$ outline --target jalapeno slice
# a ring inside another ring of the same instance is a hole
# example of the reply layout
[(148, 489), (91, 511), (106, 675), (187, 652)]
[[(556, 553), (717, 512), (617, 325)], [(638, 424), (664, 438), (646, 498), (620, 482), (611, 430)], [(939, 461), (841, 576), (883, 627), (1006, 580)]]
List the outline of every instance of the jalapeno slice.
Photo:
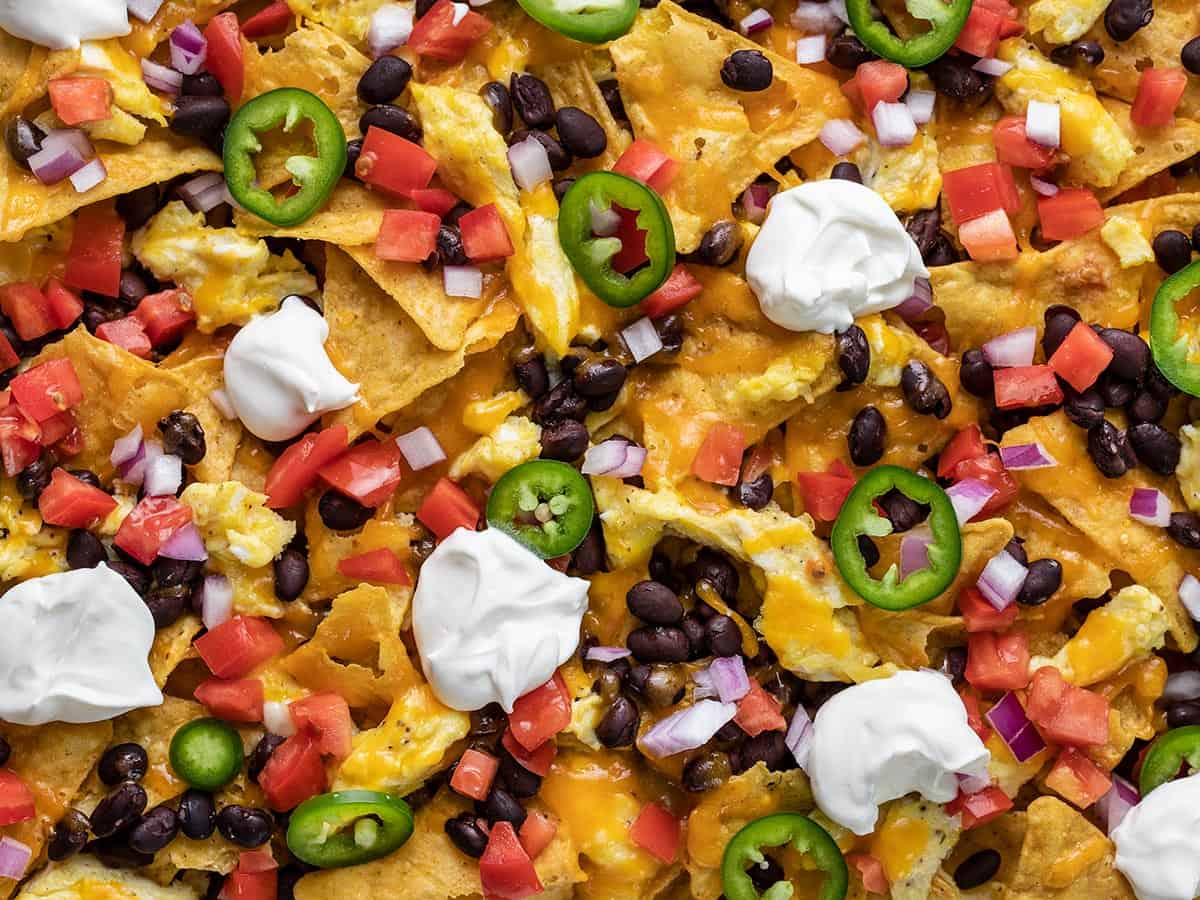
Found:
[[(727, 900), (758, 900), (760, 896), (746, 870), (749, 865), (761, 864), (766, 860), (761, 848), (789, 845), (805, 854), (825, 875), (818, 900), (844, 900), (848, 889), (848, 869), (841, 850), (828, 832), (810, 818), (796, 813), (779, 813), (760, 818), (744, 826), (726, 846), (722, 863), (723, 892)], [(781, 881), (774, 884), (761, 896), (763, 900), (786, 900), (794, 895), (794, 886), (789, 882)]]
[[(675, 239), (670, 217), (659, 195), (647, 185), (625, 176), (610, 172), (593, 172), (578, 178), (563, 197), (559, 215), (558, 231), (561, 246), (572, 266), (589, 288), (606, 304), (620, 308), (633, 306), (661, 286), (670, 274), (675, 264)], [(635, 214), (637, 228), (645, 233), (645, 263), (628, 274), (613, 269), (613, 260), (622, 249), (622, 239), (615, 236), (596, 236), (593, 231), (593, 214), (610, 211), (614, 206)]]
[(169, 758), (172, 769), (184, 781), (193, 787), (214, 792), (234, 780), (242, 766), (243, 760), (243, 744), (238, 732), (225, 722), (214, 718), (202, 718), (185, 724), (175, 732), (170, 745)]
[(591, 526), (594, 514), (594, 502), (588, 481), (575, 469), (563, 462), (547, 460), (534, 460), (520, 465), (505, 473), (494, 486), (488, 499), (486, 515), (489, 526), (507, 533), (543, 559), (550, 559), (570, 553), (584, 540)]
[[(961, 536), (954, 508), (948, 496), (934, 481), (897, 466), (885, 465), (871, 470), (859, 480), (849, 494), (834, 523), (830, 539), (835, 561), (843, 578), (855, 592), (872, 605), (894, 611), (909, 609), (934, 599), (949, 587), (960, 567), (962, 550)], [(894, 487), (910, 499), (930, 506), (928, 525), (932, 533), (932, 540), (927, 549), (929, 565), (900, 579), (898, 566), (894, 563), (879, 580), (872, 577), (858, 544), (859, 536), (882, 537), (892, 533), (891, 523), (876, 511), (874, 501)]]
[(518, 0), (519, 4), (529, 16), (542, 25), (569, 38), (586, 43), (603, 43), (617, 38), (626, 33), (634, 22), (639, 6), (638, 0)]
[(405, 801), (385, 793), (367, 790), (353, 790), (323, 794), (306, 800), (291, 813), (286, 838), (289, 851), (305, 863), (322, 868), (337, 868), (362, 864), (389, 854), (407, 842), (413, 833), (413, 812)]
[(1160, 736), (1152, 743), (1143, 760), (1139, 780), (1140, 793), (1143, 798), (1158, 787), (1177, 778), (1185, 761), (1192, 770), (1200, 769), (1200, 726), (1185, 726), (1173, 729)]
[(1200, 396), (1200, 361), (1191, 357), (1189, 336), (1180, 333), (1180, 318), (1176, 306), (1192, 292), (1200, 288), (1200, 261), (1195, 261), (1164, 280), (1156, 293), (1152, 308), (1150, 323), (1150, 345), (1155, 364), (1166, 378), (1180, 390), (1192, 396)]
[[(306, 220), (325, 204), (344, 171), (347, 157), (346, 137), (338, 118), (318, 96), (299, 88), (280, 88), (255, 97), (240, 108), (227, 127), (223, 148), (225, 178), (232, 195), (242, 207), (270, 223), (280, 226), (293, 226)], [(270, 191), (258, 185), (254, 156), (263, 149), (259, 135), (281, 126), (285, 132), (292, 132), (304, 121), (311, 123), (316, 156), (291, 156), (284, 164), (299, 190), (279, 202)]]
[(953, 0), (948, 4), (940, 0), (906, 0), (905, 5), (910, 16), (930, 22), (930, 29), (907, 40), (897, 37), (890, 29), (887, 22), (874, 19), (871, 0), (846, 0), (846, 9), (851, 27), (863, 44), (880, 56), (910, 68), (922, 67), (941, 57), (952, 47), (964, 28), (972, 8), (972, 0)]

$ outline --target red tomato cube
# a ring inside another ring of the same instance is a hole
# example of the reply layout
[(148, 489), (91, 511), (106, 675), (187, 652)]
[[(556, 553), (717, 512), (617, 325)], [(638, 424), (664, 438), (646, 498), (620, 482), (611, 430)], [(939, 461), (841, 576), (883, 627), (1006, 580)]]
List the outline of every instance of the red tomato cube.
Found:
[(77, 214), (63, 282), (74, 288), (91, 291), (110, 297), (118, 297), (122, 260), (122, 248), (126, 226), (111, 204), (96, 204), (84, 208)]
[(50, 317), (54, 322), (56, 330), (66, 329), (75, 323), (80, 317), (84, 310), (84, 305), (79, 296), (63, 285), (58, 278), (49, 278), (44, 287), (44, 292)]
[(10, 769), (0, 769), (0, 827), (6, 826), (33, 819), (36, 815), (36, 808), (34, 798), (28, 786), (23, 779)]
[(259, 783), (271, 809), (281, 812), (289, 811), (304, 801), (325, 791), (327, 783), (325, 768), (315, 739), (308, 731), (301, 731), (284, 741), (271, 756), (259, 777)]
[(268, 620), (260, 618), (237, 615), (196, 639), (193, 645), (211, 672), (219, 678), (232, 679), (241, 678), (263, 662), (284, 652), (285, 644)]
[(1042, 235), (1048, 240), (1067, 240), (1080, 237), (1105, 223), (1105, 214), (1095, 194), (1087, 188), (1063, 188), (1053, 197), (1039, 197), (1037, 203)]
[(132, 314), (141, 324), (152, 345), (157, 347), (177, 341), (183, 336), (196, 320), (192, 299), (186, 290), (176, 288), (145, 296)]
[(968, 658), (965, 676), (970, 684), (982, 690), (1017, 690), (1025, 687), (1029, 680), (1028, 666), (1030, 657), (1027, 636), (1021, 632), (999, 635), (989, 632), (968, 635)]
[(375, 244), (375, 256), (381, 260), (416, 263), (423, 262), (436, 252), (438, 234), (441, 224), (440, 217), (432, 213), (413, 210), (402, 210), (394, 209), (384, 211), (382, 225)]
[(658, 318), (680, 309), (703, 291), (703, 286), (683, 263), (677, 263), (672, 272), (664, 283), (641, 302), (641, 312), (652, 318)]
[(400, 450), (394, 440), (368, 440), (353, 447), (322, 467), (318, 474), (326, 483), (368, 507), (377, 507), (392, 496), (401, 479)]
[(1002, 611), (997, 610), (975, 587), (968, 587), (958, 597), (959, 610), (964, 622), (965, 629), (968, 633), (1004, 631), (1011, 627), (1017, 618), (1018, 608), (1016, 604), (1012, 604)]
[(1041, 172), (1054, 164), (1056, 156), (1054, 149), (1042, 146), (1028, 139), (1024, 116), (1005, 116), (998, 121), (993, 130), (993, 140), (996, 148), (998, 160), (1002, 163)]
[(523, 900), (533, 895), (542, 893), (543, 887), (529, 856), (521, 844), (512, 823), (507, 821), (498, 821), (491, 829), (487, 846), (479, 862), (479, 872), (485, 897), (501, 900)]
[(368, 129), (355, 170), (356, 175), (365, 182), (388, 193), (404, 197), (412, 190), (427, 187), (437, 167), (437, 162), (422, 147), (388, 131), (373, 126)]
[(289, 706), (290, 715), (298, 729), (307, 731), (315, 736), (320, 753), (343, 759), (350, 754), (354, 727), (348, 703), (341, 695), (331, 692), (321, 692), (292, 702)]
[(70, 359), (62, 358), (48, 361), (25, 371), (13, 378), (11, 383), (12, 399), (20, 405), (21, 409), (36, 421), (44, 421), (78, 405), (83, 399), (83, 390)]
[(468, 749), (461, 757), (456, 765), (450, 781), (451, 789), (463, 796), (482, 801), (487, 798), (499, 767), (499, 761), (495, 756), (476, 749)]
[(464, 251), (473, 262), (485, 262), (505, 258), (512, 255), (515, 251), (506, 227), (495, 204), (488, 204), (463, 215), (459, 221)]
[(556, 672), (553, 678), (515, 701), (513, 711), (509, 717), (509, 728), (515, 741), (528, 751), (533, 751), (568, 726), (571, 720), (571, 700), (565, 682), (560, 674)]
[(475, 42), (490, 30), (492, 25), (488, 18), (470, 10), (455, 24), (456, 10), (451, 0), (438, 0), (431, 9), (417, 20), (407, 43), (408, 48), (419, 55), (448, 62), (458, 62), (462, 60)]
[(897, 102), (908, 88), (908, 72), (904, 67), (896, 63), (883, 60), (874, 60), (859, 65), (856, 71), (855, 80), (862, 102), (863, 111), (869, 116), (879, 102)]
[(245, 60), (240, 25), (235, 13), (225, 12), (212, 17), (204, 31), (204, 35), (207, 42), (206, 68), (221, 84), (229, 100), (236, 105), (242, 96), (245, 82)]
[(1078, 321), (1047, 362), (1055, 373), (1080, 393), (1092, 386), (1110, 363), (1114, 355), (1112, 348), (1090, 327)]
[(426, 496), (417, 512), (417, 518), (434, 533), (438, 540), (444, 540), (456, 529), (462, 527), (472, 531), (476, 529), (481, 514), (480, 510), (470, 496), (451, 480), (443, 476)]
[(781, 712), (780, 702), (773, 696), (767, 692), (755, 681), (751, 680), (750, 691), (737, 704), (737, 711), (733, 720), (747, 735), (754, 737), (766, 731), (786, 731), (787, 723)]
[(116, 500), (106, 492), (77, 478), (61, 468), (55, 468), (51, 475), (51, 481), (38, 498), (38, 507), (44, 521), (48, 524), (68, 528), (90, 528), (106, 518), (117, 506)]
[(1131, 113), (1131, 119), (1138, 127), (1165, 127), (1174, 121), (1175, 113), (1188, 84), (1188, 74), (1183, 68), (1148, 68), (1141, 71), (1138, 87)]
[[(143, 565), (149, 565), (156, 559), (163, 545), (178, 531), (192, 521), (193, 514), (191, 508), (178, 502), (174, 496), (144, 497), (122, 523), (114, 538), (115, 544)], [(239, 677), (236, 675), (213, 672), (221, 677)]]
[(1045, 666), (1036, 671), (1030, 684), (1026, 710), (1027, 716), (1037, 727), (1046, 740), (1062, 745), (1081, 746), (1097, 746), (1107, 742), (1109, 734), (1109, 701), (1102, 695), (1067, 683), (1055, 667)]
[(140, 358), (149, 358), (153, 352), (152, 342), (146, 333), (140, 320), (133, 316), (127, 316), (122, 318), (102, 323), (96, 328), (95, 335), (100, 339), (119, 347)]
[(642, 138), (636, 138), (612, 167), (613, 172), (644, 182), (660, 193), (666, 190), (680, 168), (680, 163), (666, 154), (650, 141)]
[(677, 859), (681, 835), (681, 824), (679, 819), (660, 803), (655, 802), (645, 805), (630, 827), (630, 836), (634, 843), (643, 848), (662, 863), (671, 864)]
[(547, 846), (552, 842), (557, 830), (557, 822), (548, 815), (537, 810), (530, 810), (519, 832), (519, 841), (531, 859), (536, 859)]
[(17, 334), (22, 340), (30, 341), (43, 336), (53, 331), (58, 327), (49, 303), (41, 289), (29, 282), (13, 282), (0, 287), (0, 310), (10, 319)]
[(1001, 409), (1009, 409), (1062, 403), (1064, 396), (1055, 376), (1055, 371), (1049, 364), (996, 369), (993, 374), (997, 407)]
[(1011, 214), (1020, 210), (1020, 199), (1011, 170), (1007, 165), (992, 162), (959, 169), (944, 173), (943, 190), (954, 220), (959, 226), (998, 210)]
[(963, 830), (970, 830), (980, 826), (998, 817), (1013, 808), (1012, 800), (999, 788), (993, 785), (975, 794), (960, 794), (944, 808), (949, 815), (961, 814)]
[(390, 548), (383, 547), (340, 560), (337, 565), (338, 572), (347, 578), (379, 584), (411, 585), (412, 581), (402, 561)]
[(1059, 794), (1080, 809), (1086, 809), (1094, 804), (1112, 788), (1112, 777), (1085, 755), (1073, 747), (1066, 747), (1060, 753), (1054, 765), (1045, 778), (1045, 786)]
[(55, 113), (64, 124), (71, 126), (108, 119), (111, 115), (113, 96), (112, 86), (104, 79), (99, 77), (68, 77), (51, 79), (47, 85), (51, 103)]
[(213, 678), (202, 682), (195, 690), (193, 695), (196, 700), (204, 705), (214, 716), (228, 721), (250, 723), (261, 722), (263, 718), (264, 690), (262, 681), (258, 679), (225, 680)]
[(746, 446), (745, 436), (741, 429), (725, 423), (718, 422), (710, 428), (692, 463), (691, 472), (697, 477), (707, 482), (728, 486), (736, 485), (740, 474), (742, 459)]

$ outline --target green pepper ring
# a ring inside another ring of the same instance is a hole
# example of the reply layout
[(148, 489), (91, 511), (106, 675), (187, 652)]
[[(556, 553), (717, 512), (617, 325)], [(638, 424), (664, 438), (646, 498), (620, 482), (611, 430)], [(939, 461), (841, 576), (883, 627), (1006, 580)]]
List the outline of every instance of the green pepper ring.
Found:
[[(223, 157), (226, 182), (233, 197), (245, 209), (272, 224), (285, 227), (294, 226), (310, 218), (328, 199), (346, 169), (347, 153), (345, 132), (334, 113), (317, 95), (298, 88), (279, 88), (253, 98), (238, 110), (228, 125), (224, 141)], [(263, 149), (258, 135), (283, 125), (284, 132), (290, 132), (303, 120), (311, 121), (317, 156), (292, 156), (286, 160), (285, 167), (300, 188), (298, 192), (280, 202), (267, 190), (257, 185), (254, 155)]]
[[(591, 489), (587, 481), (574, 467), (559, 461), (538, 459), (521, 464), (506, 472), (495, 484), (488, 498), (486, 514), (488, 526), (504, 532), (543, 559), (551, 559), (571, 553), (586, 537), (592, 525), (595, 509)], [(520, 506), (521, 499), (551, 503), (559, 496), (566, 498), (567, 509), (555, 511), (551, 522), (538, 528), (516, 522), (518, 511), (528, 514), (532, 509)]]
[[(842, 506), (831, 532), (830, 541), (836, 563), (843, 578), (855, 592), (872, 605), (891, 611), (899, 611), (916, 607), (937, 597), (951, 585), (961, 565), (962, 541), (954, 507), (946, 493), (934, 481), (892, 464), (875, 467), (860, 478)], [(894, 563), (880, 580), (871, 576), (857, 543), (859, 536), (881, 537), (891, 533), (891, 524), (874, 510), (873, 502), (893, 487), (911, 499), (930, 506), (929, 525), (934, 538), (928, 549), (929, 566), (898, 580), (898, 568)]]
[(633, 24), (639, 8), (638, 0), (619, 0), (619, 4), (611, 8), (589, 12), (567, 13), (554, 9), (553, 0), (518, 0), (519, 4), (529, 16), (542, 25), (569, 38), (586, 43), (598, 44), (607, 42), (625, 34)]
[[(721, 867), (723, 892), (727, 900), (758, 900), (759, 895), (746, 871), (746, 863), (760, 863), (765, 860), (760, 847), (778, 847), (791, 843), (796, 850), (809, 855), (826, 876), (818, 900), (843, 900), (847, 894), (849, 878), (848, 870), (842, 851), (825, 829), (808, 817), (795, 813), (778, 813), (754, 820), (742, 828), (726, 846)], [(790, 882), (777, 882), (762, 896), (764, 900), (784, 900), (792, 895), (794, 890)]]
[(1200, 365), (1188, 361), (1188, 337), (1179, 335), (1179, 317), (1175, 306), (1192, 291), (1200, 287), (1200, 261), (1195, 261), (1164, 280), (1155, 295), (1150, 320), (1150, 345), (1154, 361), (1164, 376), (1180, 390), (1192, 396), (1200, 396)]
[(931, 21), (931, 29), (905, 41), (892, 33), (884, 21), (877, 21), (872, 17), (870, 0), (846, 0), (846, 9), (852, 30), (865, 46), (880, 56), (910, 68), (918, 68), (931, 63), (945, 54), (954, 44), (963, 30), (972, 8), (972, 0), (955, 0), (948, 6), (937, 0), (927, 0), (921, 4), (920, 15), (912, 8), (918, 4), (912, 0), (905, 1), (911, 15)]
[(1155, 789), (1176, 778), (1185, 760), (1192, 769), (1200, 769), (1200, 726), (1182, 726), (1168, 731), (1157, 738), (1151, 745), (1142, 762), (1139, 780), (1139, 790), (1143, 798)]
[(209, 791), (217, 790), (233, 781), (242, 767), (244, 750), (240, 735), (230, 725), (216, 718), (208, 717), (188, 722), (177, 730), (171, 740), (169, 751), (170, 764), (175, 773), (190, 786)]
[[(336, 868), (362, 864), (385, 856), (406, 843), (414, 831), (413, 811), (405, 801), (385, 793), (367, 790), (350, 790), (319, 795), (304, 801), (291, 813), (286, 838), (289, 850), (305, 863), (323, 868)], [(383, 838), (365, 846), (361, 843), (356, 828), (348, 827), (364, 820), (374, 822), (368, 833), (371, 838)]]
[[(558, 232), (561, 246), (572, 266), (591, 290), (606, 304), (619, 308), (631, 307), (660, 287), (672, 272), (675, 262), (675, 237), (669, 214), (661, 198), (653, 189), (639, 181), (614, 172), (592, 172), (578, 178), (563, 197), (559, 215)], [(620, 249), (620, 240), (614, 237), (597, 238), (592, 236), (592, 201), (596, 201), (608, 208), (615, 202), (624, 208), (637, 211), (637, 225), (647, 233), (645, 251), (650, 261), (629, 278), (611, 269), (611, 260)]]

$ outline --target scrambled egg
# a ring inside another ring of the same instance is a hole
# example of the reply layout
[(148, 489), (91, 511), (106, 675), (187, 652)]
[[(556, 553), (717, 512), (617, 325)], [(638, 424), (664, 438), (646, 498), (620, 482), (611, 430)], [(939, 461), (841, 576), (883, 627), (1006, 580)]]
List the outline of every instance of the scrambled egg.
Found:
[(531, 399), (521, 390), (513, 390), (499, 393), (491, 397), (470, 402), (464, 407), (461, 418), (463, 425), (475, 433), (482, 435), (490, 434), (508, 417), (519, 408), (528, 404)]
[(902, 147), (884, 147), (873, 140), (856, 156), (865, 184), (875, 190), (896, 213), (910, 213), (936, 206), (942, 187), (942, 178), (937, 140), (929, 131), (922, 129), (910, 145)]
[(942, 806), (918, 796), (910, 795), (891, 803), (871, 841), (870, 851), (883, 865), (891, 885), (891, 900), (924, 900), (931, 896), (930, 887), (944, 860), (955, 846), (961, 832), (960, 818), (947, 814)]
[(1153, 262), (1155, 258), (1154, 251), (1141, 226), (1137, 221), (1122, 215), (1112, 215), (1100, 230), (1100, 236), (1104, 242), (1117, 256), (1123, 269), (1133, 268), (1149, 262)]
[(228, 562), (235, 562), (251, 568), (265, 567), (280, 554), (295, 535), (296, 526), (265, 506), (267, 496), (251, 491), (239, 482), (231, 481), (216, 484), (194, 483), (187, 486), (179, 500), (193, 509), (195, 523), (204, 538), (206, 547), (211, 555)]
[(541, 428), (525, 416), (509, 416), (490, 434), (480, 438), (469, 448), (454, 460), (449, 471), (449, 477), (456, 481), (470, 474), (479, 474), (493, 483), (509, 470), (526, 461), (537, 458), (541, 452), (540, 438)]
[(1070, 43), (1081, 37), (1096, 23), (1107, 7), (1109, 0), (1036, 0), (1028, 9), (1028, 27), (1031, 32), (1042, 32), (1049, 43), (1057, 45)]
[(1051, 658), (1035, 657), (1031, 662), (1031, 672), (1046, 664), (1056, 666), (1067, 681), (1080, 686), (1092, 685), (1118, 672), (1130, 662), (1163, 646), (1169, 623), (1164, 605), (1155, 594), (1141, 586), (1133, 585), (1120, 590), (1109, 603), (1091, 612), (1078, 632)]
[(1179, 432), (1182, 447), (1180, 461), (1175, 472), (1184, 501), (1191, 510), (1200, 512), (1200, 429), (1190, 424), (1182, 427)]
[(825, 370), (825, 359), (804, 354), (782, 355), (773, 362), (760, 374), (738, 380), (733, 391), (737, 399), (750, 404), (757, 404), (766, 402), (789, 403), (801, 397), (811, 402), (815, 397), (813, 388)]
[(65, 558), (67, 532), (61, 529), (44, 525), (40, 515), (34, 508), (24, 506), (10, 479), (0, 480), (0, 584), (63, 571), (67, 568)]
[(861, 318), (856, 322), (864, 331), (870, 347), (870, 364), (866, 384), (878, 387), (895, 387), (899, 385), (903, 367), (913, 356), (916, 341), (911, 333), (894, 328), (879, 314)]
[(94, 857), (89, 855), (77, 855), (63, 862), (51, 864), (25, 885), (15, 900), (34, 900), (39, 897), (48, 900), (196, 900), (198, 893), (182, 883), (162, 886), (141, 875), (126, 869), (110, 869)]
[(317, 289), (316, 281), (289, 251), (278, 257), (271, 254), (265, 241), (244, 236), (232, 228), (209, 228), (202, 213), (190, 213), (182, 201), (171, 202), (132, 238), (134, 255), (161, 280), (172, 281), (187, 289), (192, 297), (200, 331), (209, 333), (227, 324), (246, 324), (254, 315), (276, 308), (281, 298), (292, 294), (313, 295)]

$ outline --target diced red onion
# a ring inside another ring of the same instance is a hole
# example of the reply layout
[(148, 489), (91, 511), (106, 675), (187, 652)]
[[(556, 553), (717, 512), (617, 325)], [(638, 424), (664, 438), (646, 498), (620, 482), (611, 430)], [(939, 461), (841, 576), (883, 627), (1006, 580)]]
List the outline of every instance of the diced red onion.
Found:
[[(846, 0), (829, 0), (828, 4), (831, 8), (831, 12), (845, 25), (850, 25), (850, 21), (846, 5)], [(877, 15), (873, 11), (873, 16)]]
[(630, 650), (624, 647), (608, 646), (593, 646), (588, 649), (584, 655), (585, 660), (606, 663), (613, 662), (617, 660), (630, 657), (632, 654)]
[(866, 141), (866, 136), (857, 126), (854, 122), (848, 119), (829, 119), (824, 123), (819, 134), (819, 139), (826, 148), (836, 156), (846, 156)]
[(815, 735), (813, 723), (804, 706), (798, 703), (791, 722), (785, 735), (785, 744), (791, 752), (798, 766), (802, 769), (806, 770), (809, 755)]
[(815, 64), (825, 61), (827, 46), (827, 37), (822, 33), (814, 36), (799, 38), (796, 45), (796, 62), (802, 64)]
[(1059, 191), (1059, 187), (1052, 182), (1040, 177), (1035, 174), (1031, 174), (1030, 177), (1031, 186), (1035, 192), (1041, 196), (1051, 197), (1056, 195)]
[(105, 181), (108, 176), (107, 170), (101, 159), (97, 157), (72, 174), (70, 178), (72, 184), (77, 193), (85, 193)]
[(552, 170), (545, 147), (535, 138), (531, 136), (510, 146), (506, 152), (515, 183), (523, 190), (530, 191), (552, 179)]
[(371, 17), (367, 38), (368, 45), (373, 57), (378, 58), (398, 47), (406, 44), (411, 34), (414, 22), (414, 12), (411, 8), (399, 3), (388, 3), (379, 8)]
[(183, 74), (169, 67), (164, 66), (144, 58), (141, 62), (144, 82), (151, 88), (173, 95), (179, 94), (182, 88)]
[(975, 63), (972, 67), (972, 69), (986, 75), (994, 77), (1001, 77), (1013, 68), (1013, 64), (994, 58), (984, 58)]
[(977, 774), (960, 772), (955, 774), (961, 791), (965, 794), (969, 795), (977, 793), (986, 789), (991, 786), (991, 779), (989, 775), (984, 772)]
[(237, 413), (228, 394), (224, 388), (218, 388), (210, 392), (209, 397), (210, 401), (224, 419), (233, 420), (237, 418)]
[(189, 523), (180, 529), (166, 541), (160, 550), (159, 555), (170, 559), (186, 561), (203, 562), (209, 558), (201, 535), (194, 523)]
[(995, 488), (980, 480), (971, 478), (964, 478), (947, 489), (946, 493), (954, 507), (959, 526), (963, 526), (977, 515), (997, 492)]
[(931, 284), (928, 278), (917, 278), (914, 282), (913, 292), (911, 296), (894, 309), (901, 318), (910, 323), (917, 320), (923, 314), (933, 307), (933, 297)]
[(1000, 335), (982, 344), (982, 353), (992, 367), (1018, 367), (1032, 365), (1037, 341), (1037, 329), (1033, 325)]
[(1059, 104), (1033, 100), (1029, 102), (1026, 113), (1026, 120), (1025, 124), (1026, 136), (1030, 141), (1049, 148), (1056, 148), (1060, 146), (1061, 138), (1061, 113)]
[(800, 0), (795, 10), (791, 15), (789, 20), (791, 25), (802, 33), (809, 34), (834, 34), (842, 30), (844, 23), (836, 14), (830, 3)]
[(1006, 551), (1001, 551), (988, 561), (975, 584), (986, 599), (998, 610), (1003, 611), (1015, 601), (1028, 573), (1028, 569)]
[(182, 460), (178, 456), (164, 453), (147, 462), (143, 483), (146, 496), (174, 496), (182, 484), (183, 476)]
[(909, 146), (916, 137), (917, 127), (909, 108), (903, 103), (878, 102), (872, 112), (872, 119), (879, 143), (887, 147), (898, 147)]
[(662, 350), (664, 345), (652, 321), (648, 317), (643, 317), (620, 331), (621, 337), (636, 362), (640, 363)]
[(631, 478), (641, 474), (648, 452), (646, 448), (630, 445), (626, 449), (625, 461), (615, 469), (608, 473), (611, 477), (626, 478)]
[(225, 202), (226, 183), (223, 173), (205, 173), (191, 179), (178, 188), (177, 193), (192, 212), (208, 212)]
[(232, 584), (225, 575), (212, 574), (205, 577), (200, 589), (200, 598), (201, 616), (205, 627), (212, 630), (232, 617), (234, 593)]
[(1200, 581), (1190, 573), (1184, 576), (1178, 588), (1178, 597), (1193, 620), (1200, 622)]
[(703, 669), (693, 672), (693, 680), (696, 685), (692, 693), (693, 700), (698, 700), (710, 698), (717, 696), (717, 691), (713, 680), (712, 673), (707, 669)]
[(9, 836), (2, 836), (0, 840), (0, 877), (16, 880), (20, 880), (25, 874), (33, 852), (29, 846)]
[(1003, 696), (985, 715), (1018, 762), (1024, 763), (1046, 748), (1046, 744), (1028, 718), (1024, 709), (1016, 695), (1010, 691)]
[(1013, 445), (1000, 448), (1000, 457), (1005, 468), (1011, 470), (1023, 470), (1054, 467), (1058, 465), (1057, 461), (1039, 442)]
[(470, 9), (467, 3), (456, 2), (452, 3), (453, 9), (452, 22), (452, 26), (457, 27), (463, 21)]
[(734, 718), (738, 707), (732, 703), (721, 703), (715, 700), (704, 699), (659, 721), (642, 736), (638, 744), (651, 758), (662, 758), (699, 747), (708, 742), (718, 730)]
[(909, 90), (902, 101), (908, 106), (913, 119), (916, 124), (926, 124), (932, 120), (936, 101), (936, 92), (925, 90)]
[(121, 476), (122, 480), (132, 485), (142, 485), (148, 468), (163, 454), (162, 444), (157, 441), (149, 440), (144, 443), (142, 456), (125, 468), (125, 472)]
[(582, 473), (588, 475), (607, 475), (624, 464), (630, 444), (628, 442), (616, 439), (610, 439), (587, 449), (581, 468)]
[(768, 204), (775, 191), (774, 185), (755, 183), (747, 187), (741, 198), (744, 213), (747, 219), (753, 223), (761, 225), (766, 217)]
[(750, 682), (742, 656), (717, 657), (708, 668), (721, 703), (733, 703), (745, 697), (750, 692)]
[(433, 432), (427, 426), (422, 426), (396, 438), (396, 443), (409, 466), (416, 472), (446, 460), (447, 456)]
[(137, 424), (132, 431), (115, 441), (110, 454), (110, 462), (122, 477), (125, 473), (121, 470), (144, 456), (144, 447), (143, 432), (140, 424)]
[(479, 268), (472, 266), (443, 266), (444, 291), (448, 297), (478, 299), (482, 296), (483, 288), (483, 277), (482, 272)]
[(276, 701), (268, 701), (263, 703), (263, 723), (268, 732), (284, 737), (289, 737), (296, 733), (297, 729), (290, 711), (290, 703)]
[(1135, 786), (1121, 776), (1114, 773), (1112, 777), (1112, 785), (1108, 792), (1096, 802), (1096, 811), (1105, 826), (1107, 833), (1111, 835), (1112, 831), (1119, 825), (1125, 816), (1140, 800), (1140, 796)]
[(611, 207), (606, 208), (598, 207), (594, 201), (589, 201), (591, 220), (592, 234), (597, 237), (610, 237), (616, 235), (621, 225), (621, 215)]
[(1168, 676), (1161, 699), (1165, 702), (1171, 703), (1189, 701), (1200, 699), (1200, 672), (1193, 670), (1174, 672)]
[(754, 10), (739, 21), (738, 26), (740, 32), (744, 35), (748, 36), (770, 28), (774, 23), (773, 15), (765, 9), (761, 8)]
[(1165, 528), (1170, 523), (1171, 509), (1169, 500), (1164, 493), (1156, 489), (1136, 488), (1131, 495), (1129, 503), (1129, 515), (1134, 519), (1147, 525)]
[(900, 549), (900, 577), (905, 578), (912, 573), (929, 567), (928, 548), (932, 542), (932, 535), (928, 527), (919, 527), (906, 532), (901, 540)]
[(169, 45), (172, 68), (185, 75), (193, 75), (199, 73), (207, 58), (207, 40), (197, 26), (191, 20), (187, 20), (172, 30)]
[(94, 149), (87, 137), (82, 131), (75, 129), (58, 129), (50, 132), (42, 141), (42, 149), (30, 157), (28, 161), (31, 169), (38, 180), (47, 185), (57, 184), (82, 169), (94, 155)]

